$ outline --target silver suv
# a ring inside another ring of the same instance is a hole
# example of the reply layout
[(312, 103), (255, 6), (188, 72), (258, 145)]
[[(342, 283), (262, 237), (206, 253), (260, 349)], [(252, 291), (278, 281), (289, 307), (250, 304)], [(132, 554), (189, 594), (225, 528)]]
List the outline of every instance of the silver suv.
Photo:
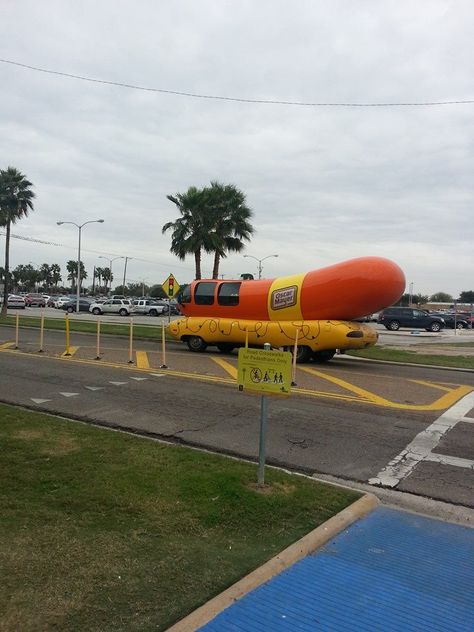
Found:
[(131, 301), (127, 299), (109, 299), (102, 303), (92, 303), (89, 308), (89, 311), (96, 315), (107, 314), (117, 314), (123, 316), (127, 316), (131, 314), (135, 311)]

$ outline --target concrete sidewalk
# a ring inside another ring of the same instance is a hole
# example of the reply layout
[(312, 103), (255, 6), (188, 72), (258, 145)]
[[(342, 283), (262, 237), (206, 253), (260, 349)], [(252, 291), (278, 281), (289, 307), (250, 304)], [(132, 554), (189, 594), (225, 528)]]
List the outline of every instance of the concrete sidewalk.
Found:
[(474, 529), (451, 524), (394, 509), (381, 507), (342, 532), (320, 549), (245, 596), (200, 629), (204, 632), (303, 632), (325, 631), (435, 632), (474, 632)]

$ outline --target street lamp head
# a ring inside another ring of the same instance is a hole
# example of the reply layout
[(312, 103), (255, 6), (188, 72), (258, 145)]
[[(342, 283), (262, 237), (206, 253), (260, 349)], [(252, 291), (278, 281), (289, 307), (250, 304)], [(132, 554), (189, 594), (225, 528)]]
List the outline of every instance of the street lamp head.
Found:
[(95, 221), (99, 222), (97, 223), (104, 223), (104, 219), (99, 219)]
[(65, 222), (62, 221), (57, 221), (57, 225), (61, 225)]

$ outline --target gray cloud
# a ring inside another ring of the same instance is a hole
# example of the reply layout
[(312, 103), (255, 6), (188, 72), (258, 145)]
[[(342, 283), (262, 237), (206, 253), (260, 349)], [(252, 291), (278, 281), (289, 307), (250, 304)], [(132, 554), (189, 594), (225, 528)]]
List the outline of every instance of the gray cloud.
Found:
[[(420, 293), (447, 291), (454, 294), (473, 288), (473, 105), (393, 108), (312, 108), (214, 101), (136, 91), (72, 80), (0, 64), (0, 144), (3, 167), (11, 164), (24, 171), (35, 184), (37, 195), (36, 211), (15, 227), (15, 233), (70, 245), (67, 249), (13, 240), (12, 263), (65, 261), (77, 254), (75, 229), (55, 226), (58, 219), (80, 222), (102, 216), (106, 223), (84, 229), (84, 259), (89, 270), (102, 262), (88, 250), (131, 256), (129, 278), (161, 281), (171, 271), (183, 282), (192, 279), (193, 261), (178, 262), (169, 252), (169, 236), (161, 235), (161, 225), (177, 216), (166, 195), (216, 179), (234, 183), (247, 193), (257, 231), (246, 252), (259, 257), (278, 252), (279, 258), (266, 260), (264, 273), (269, 276), (304, 271), (357, 256), (374, 254), (394, 258)], [(3, 2), (0, 57), (65, 72), (152, 87), (234, 97), (304, 101), (388, 102), (474, 99), (471, 68), (474, 7), (467, 1), (329, 2), (306, 0), (291, 4), (282, 0), (156, 3), (149, 1), (18, 2)], [(228, 277), (252, 269), (251, 261), (234, 254), (223, 261), (222, 272)], [(210, 273), (211, 261), (207, 256), (205, 266)]]

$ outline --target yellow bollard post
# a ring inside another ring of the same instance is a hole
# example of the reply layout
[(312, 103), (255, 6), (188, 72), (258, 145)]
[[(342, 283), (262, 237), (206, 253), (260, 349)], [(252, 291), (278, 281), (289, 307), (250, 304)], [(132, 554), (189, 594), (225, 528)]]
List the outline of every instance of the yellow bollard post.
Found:
[(41, 314), (40, 325), (40, 344), (39, 353), (43, 353), (44, 332), (44, 314), (43, 310)]
[(130, 318), (130, 322), (129, 343), (129, 359), (128, 363), (133, 365), (133, 318)]
[(65, 323), (66, 343), (66, 349), (64, 355), (65, 356), (69, 356), (71, 355), (70, 350), (70, 334), (69, 317), (67, 313), (65, 315)]
[(15, 327), (16, 331), (15, 336), (15, 349), (18, 349), (19, 347), (19, 315), (17, 312), (16, 317), (16, 323)]
[(165, 326), (163, 321), (162, 324), (162, 363), (160, 367), (160, 368), (164, 369), (168, 368), (166, 364), (166, 353), (165, 332)]
[(248, 337), (249, 339), (248, 332), (248, 326), (246, 326), (246, 330), (244, 331), (246, 331), (245, 340), (245, 349), (248, 349)]
[(98, 316), (97, 319), (97, 325), (96, 346), (96, 360), (100, 360), (101, 359), (100, 354), (100, 326), (101, 328), (100, 316)]
[(294, 349), (293, 351), (292, 368), (292, 381), (291, 385), (296, 387), (296, 363), (298, 344), (298, 327), (296, 330)]

